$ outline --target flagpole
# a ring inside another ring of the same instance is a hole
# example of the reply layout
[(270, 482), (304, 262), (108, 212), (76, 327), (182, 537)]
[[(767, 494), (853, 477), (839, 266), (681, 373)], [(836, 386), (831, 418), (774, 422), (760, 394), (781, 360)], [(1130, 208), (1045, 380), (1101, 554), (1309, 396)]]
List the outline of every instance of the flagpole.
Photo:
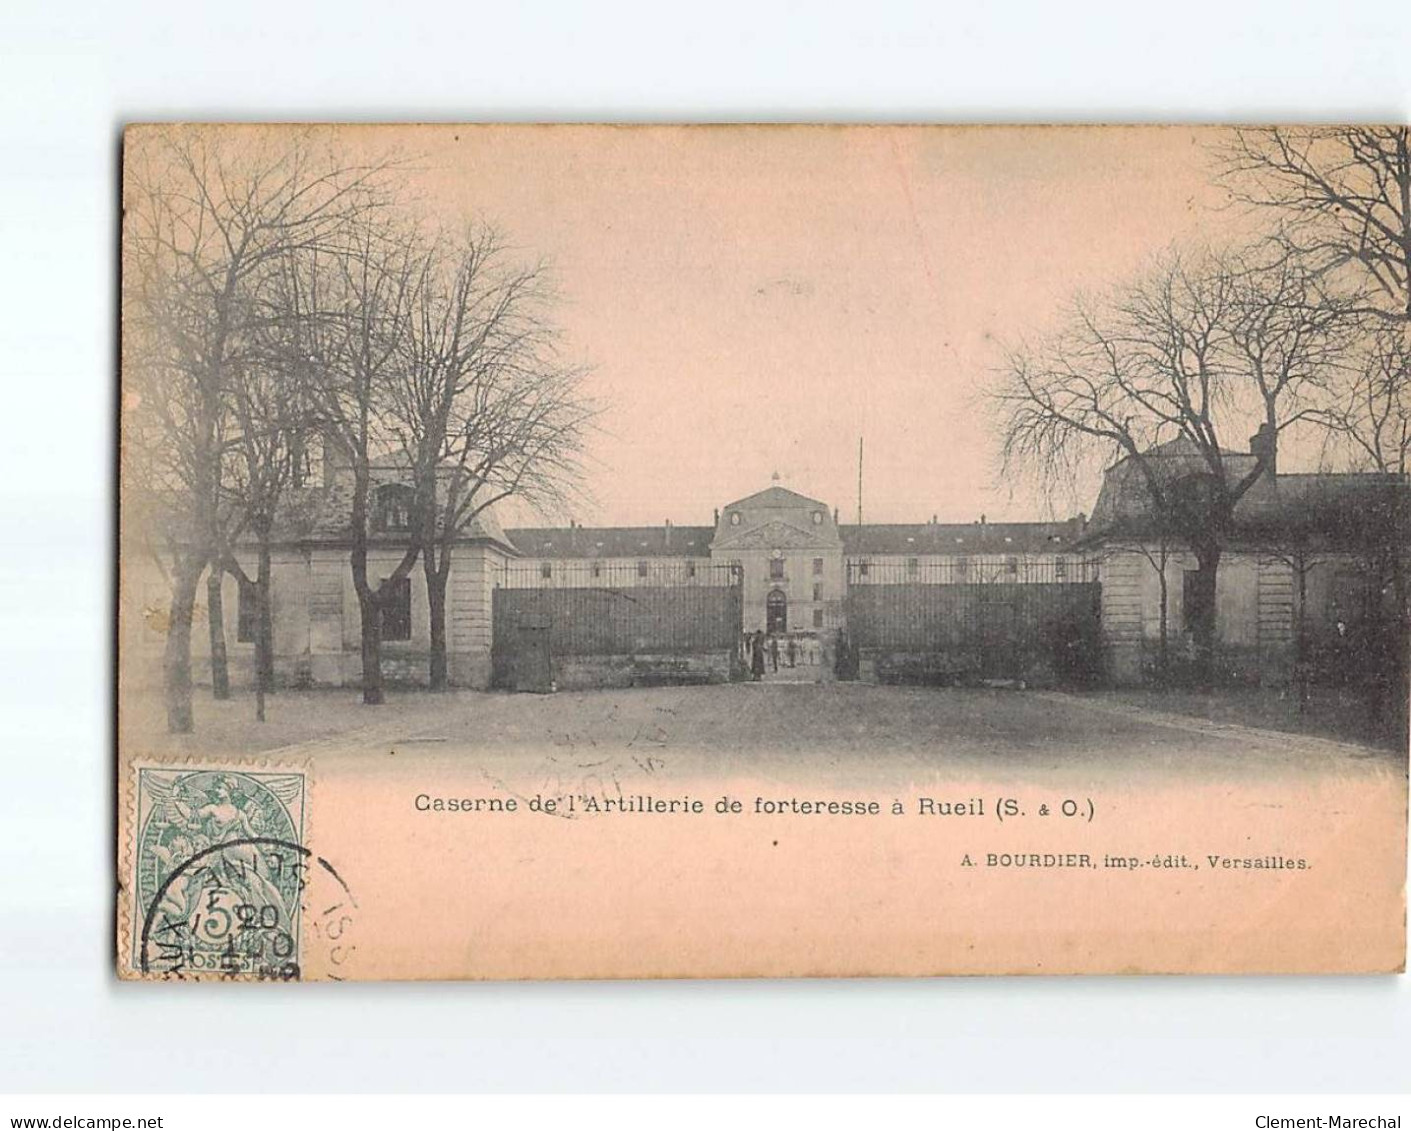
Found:
[(860, 528), (863, 521), (863, 438), (861, 434), (859, 438), (858, 461), (857, 511), (857, 523)]

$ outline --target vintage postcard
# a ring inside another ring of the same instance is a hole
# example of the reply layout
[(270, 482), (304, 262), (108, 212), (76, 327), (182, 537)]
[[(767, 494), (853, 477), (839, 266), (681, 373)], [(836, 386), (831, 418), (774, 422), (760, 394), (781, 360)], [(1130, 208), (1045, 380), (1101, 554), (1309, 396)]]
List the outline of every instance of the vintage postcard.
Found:
[(124, 978), (268, 980), (600, 978), (1092, 973), (1392, 972), (1404, 969), (1411, 500), (1411, 141), (1406, 127), (1088, 128), (152, 125), (129, 127), (123, 146), (117, 968)]

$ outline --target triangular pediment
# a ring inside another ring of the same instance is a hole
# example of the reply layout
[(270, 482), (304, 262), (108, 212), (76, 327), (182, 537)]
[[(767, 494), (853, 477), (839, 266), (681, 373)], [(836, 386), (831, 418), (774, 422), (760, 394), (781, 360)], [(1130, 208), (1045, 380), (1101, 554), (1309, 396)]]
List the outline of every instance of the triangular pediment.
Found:
[(737, 501), (727, 504), (727, 508), (758, 507), (778, 508), (791, 507), (806, 507), (827, 509), (825, 504), (820, 501), (783, 487), (776, 484)]
[(772, 520), (756, 526), (748, 527), (719, 538), (712, 545), (712, 550), (749, 549), (799, 549), (837, 546), (839, 542), (837, 535), (831, 530), (826, 534), (801, 528), (779, 520)]

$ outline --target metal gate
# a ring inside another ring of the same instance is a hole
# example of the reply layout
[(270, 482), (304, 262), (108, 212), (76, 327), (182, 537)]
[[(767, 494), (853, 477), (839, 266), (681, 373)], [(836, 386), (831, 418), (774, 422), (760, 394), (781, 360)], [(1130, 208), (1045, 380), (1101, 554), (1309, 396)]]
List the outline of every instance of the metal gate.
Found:
[(852, 561), (847, 566), (846, 629), (853, 652), (870, 665), (879, 681), (945, 684), (984, 680), (1051, 680), (1057, 682), (1088, 682), (1098, 677), (1100, 666), (1100, 591), (1096, 561), (1075, 559), (1028, 562), (1012, 558), (990, 563), (954, 559), (938, 563)]
[(731, 675), (738, 656), (743, 610), (740, 574), (729, 567), (661, 562), (616, 564), (573, 561), (530, 565), (515, 563), (498, 573), (492, 599), (492, 680), (495, 686), (517, 690), (546, 690), (565, 685), (564, 673), (579, 673), (581, 685), (593, 685), (592, 670), (605, 680), (615, 671), (621, 683), (692, 683)]
[(547, 693), (553, 690), (553, 679), (549, 632), (551, 625), (550, 618), (541, 613), (528, 613), (520, 616), (513, 627), (514, 645), (511, 651), (510, 670), (513, 690), (521, 692)]

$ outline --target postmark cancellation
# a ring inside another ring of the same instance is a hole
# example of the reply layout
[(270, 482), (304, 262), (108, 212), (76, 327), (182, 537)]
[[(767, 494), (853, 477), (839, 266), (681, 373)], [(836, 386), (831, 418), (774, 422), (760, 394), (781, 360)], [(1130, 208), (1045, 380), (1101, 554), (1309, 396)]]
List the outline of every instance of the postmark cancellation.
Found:
[(331, 870), (308, 850), (308, 779), (303, 767), (171, 764), (134, 766), (130, 780), (125, 841), (129, 845), (120, 898), (123, 909), (119, 947), (119, 972), (128, 977), (168, 979), (294, 980), (303, 977), (303, 948), (311, 867)]

